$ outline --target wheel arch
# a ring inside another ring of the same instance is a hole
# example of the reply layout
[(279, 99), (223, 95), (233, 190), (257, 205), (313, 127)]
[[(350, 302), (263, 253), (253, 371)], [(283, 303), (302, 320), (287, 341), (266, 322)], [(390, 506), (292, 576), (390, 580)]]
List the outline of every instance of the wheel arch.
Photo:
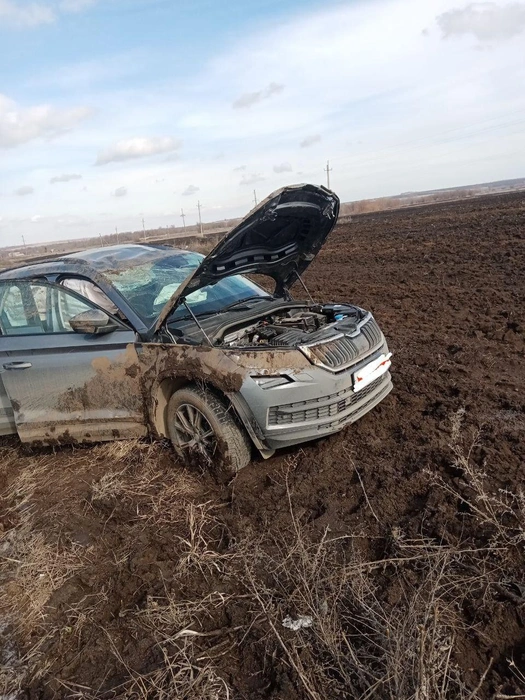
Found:
[(198, 386), (207, 389), (213, 393), (233, 411), (237, 419), (246, 431), (252, 442), (264, 458), (271, 456), (274, 452), (265, 442), (245, 401), (238, 392), (225, 392), (211, 382), (191, 380), (181, 376), (170, 376), (162, 379), (156, 386), (153, 391), (150, 415), (150, 421), (155, 434), (160, 437), (169, 438), (167, 410), (169, 401), (174, 392), (185, 387)]
[(156, 435), (163, 438), (169, 438), (168, 427), (167, 410), (169, 401), (174, 392), (184, 387), (194, 383), (184, 377), (165, 377), (153, 388), (150, 412), (150, 419), (151, 425)]

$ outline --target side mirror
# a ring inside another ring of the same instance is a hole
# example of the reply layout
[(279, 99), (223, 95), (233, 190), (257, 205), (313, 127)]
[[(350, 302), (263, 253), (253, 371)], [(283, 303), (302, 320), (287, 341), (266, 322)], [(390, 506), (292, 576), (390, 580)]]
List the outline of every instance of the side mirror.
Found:
[(70, 319), (69, 323), (71, 327), (75, 332), (85, 334), (104, 334), (109, 333), (115, 330), (119, 327), (103, 310), (93, 309), (78, 314)]

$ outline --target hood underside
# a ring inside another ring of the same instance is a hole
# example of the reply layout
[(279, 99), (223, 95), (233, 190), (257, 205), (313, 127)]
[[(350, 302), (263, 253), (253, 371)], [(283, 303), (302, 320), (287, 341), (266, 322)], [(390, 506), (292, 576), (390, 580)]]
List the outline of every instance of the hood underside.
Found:
[(336, 223), (339, 211), (339, 197), (325, 187), (306, 184), (301, 184), (280, 189), (270, 195), (254, 209), (220, 242), (176, 291), (162, 310), (156, 325), (157, 329), (187, 295), (231, 275), (252, 273), (270, 276), (276, 283), (276, 294), (281, 295), (307, 268), (319, 251)]

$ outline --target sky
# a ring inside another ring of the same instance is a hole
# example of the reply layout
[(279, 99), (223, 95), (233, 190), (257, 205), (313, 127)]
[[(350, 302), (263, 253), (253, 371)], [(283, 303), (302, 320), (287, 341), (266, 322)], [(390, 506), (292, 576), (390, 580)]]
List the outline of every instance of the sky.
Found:
[(146, 228), (181, 224), (181, 207), (189, 224), (195, 223), (200, 200), (204, 222), (243, 215), (253, 206), (254, 189), (259, 200), (283, 185), (300, 182), (326, 183), (325, 163), (330, 160), (332, 187), (344, 201), (525, 176), (525, 0), (466, 3), (456, 0), (204, 0), (0, 0), (0, 246), (49, 241), (140, 229), (144, 218)]

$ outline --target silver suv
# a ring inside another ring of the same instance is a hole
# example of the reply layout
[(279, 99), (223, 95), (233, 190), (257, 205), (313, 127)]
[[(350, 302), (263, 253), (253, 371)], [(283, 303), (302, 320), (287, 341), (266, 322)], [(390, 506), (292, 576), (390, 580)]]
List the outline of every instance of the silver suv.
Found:
[[(180, 457), (225, 465), (234, 472), (250, 462), (252, 443), (265, 458), (277, 449), (332, 434), (365, 414), (391, 392), (390, 355), (383, 334), (370, 313), (349, 303), (319, 303), (293, 300), (289, 291), (317, 254), (337, 221), (339, 206), (337, 195), (321, 186), (303, 185), (282, 188), (263, 201), (205, 257), (185, 250), (153, 245), (126, 245), (98, 248), (0, 273), (0, 434), (18, 434), (22, 441), (35, 444), (82, 443), (150, 435), (169, 438)], [(258, 273), (274, 279), (275, 287), (271, 294), (245, 276)]]

